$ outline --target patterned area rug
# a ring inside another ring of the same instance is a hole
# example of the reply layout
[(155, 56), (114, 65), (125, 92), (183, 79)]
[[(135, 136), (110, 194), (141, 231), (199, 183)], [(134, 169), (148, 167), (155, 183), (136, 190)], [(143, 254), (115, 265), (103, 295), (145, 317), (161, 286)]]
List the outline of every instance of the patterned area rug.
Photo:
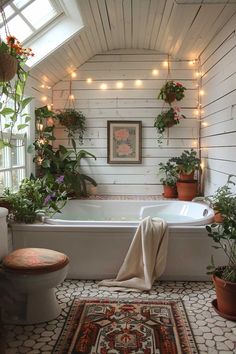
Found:
[(127, 300), (91, 299), (81, 299), (75, 298), (72, 305), (62, 332), (53, 352), (55, 354), (84, 354), (88, 353), (95, 354), (129, 354), (133, 353), (142, 354), (193, 354), (198, 353), (182, 302), (180, 301), (168, 300), (164, 301), (160, 300), (152, 301), (148, 300), (134, 301)]

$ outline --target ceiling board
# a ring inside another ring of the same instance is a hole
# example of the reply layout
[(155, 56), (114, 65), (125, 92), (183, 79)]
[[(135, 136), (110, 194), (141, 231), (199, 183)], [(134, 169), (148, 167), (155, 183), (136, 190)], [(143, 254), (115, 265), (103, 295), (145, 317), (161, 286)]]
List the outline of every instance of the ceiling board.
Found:
[(206, 1), (186, 1), (182, 2), (174, 0), (77, 0), (85, 27), (68, 41), (31, 70), (32, 75), (42, 81), (42, 72), (50, 79), (50, 86), (63, 79), (63, 75), (68, 74), (69, 69), (76, 68), (96, 54), (104, 53), (108, 50), (118, 50), (123, 48), (139, 50), (148, 49), (168, 54), (177, 59), (196, 59), (216, 35), (236, 12), (236, 2), (215, 1), (210, 3)]

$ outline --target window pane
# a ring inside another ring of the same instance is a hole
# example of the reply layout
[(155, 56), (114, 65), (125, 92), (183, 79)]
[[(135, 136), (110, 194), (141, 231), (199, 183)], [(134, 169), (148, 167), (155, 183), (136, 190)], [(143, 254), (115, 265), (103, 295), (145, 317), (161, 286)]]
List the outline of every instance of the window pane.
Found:
[(24, 155), (24, 151), (25, 147), (23, 146), (24, 142), (23, 140), (17, 140), (12, 142), (13, 146), (11, 150), (11, 156), (12, 166), (15, 167), (24, 165), (25, 156)]
[(0, 194), (2, 195), (3, 192), (6, 187), (10, 187), (11, 186), (10, 179), (10, 173), (8, 172), (0, 172)]
[[(21, 43), (23, 41), (32, 34), (32, 31), (28, 25), (17, 15), (13, 19), (9, 21), (8, 26), (10, 30), (10, 33), (14, 34)], [(16, 30), (17, 28), (17, 32)]]
[(14, 0), (13, 3), (18, 9), (19, 9), (28, 3), (30, 0)]
[(52, 7), (51, 3), (47, 0), (35, 0), (35, 1), (22, 11), (22, 13), (31, 24), (37, 29), (41, 27), (51, 19), (57, 14), (56, 10)]
[(21, 182), (24, 177), (25, 179), (25, 170), (23, 169), (17, 169), (12, 171), (12, 189), (15, 191), (17, 191), (19, 187), (20, 183)]

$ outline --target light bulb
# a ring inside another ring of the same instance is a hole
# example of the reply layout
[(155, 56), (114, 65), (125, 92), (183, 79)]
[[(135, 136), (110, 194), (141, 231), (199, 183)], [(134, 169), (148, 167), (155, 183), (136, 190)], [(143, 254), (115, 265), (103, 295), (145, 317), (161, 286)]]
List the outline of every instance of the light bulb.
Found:
[(138, 87), (142, 86), (142, 80), (137, 79), (136, 81), (135, 79), (135, 85)]
[(75, 78), (77, 76), (76, 72), (72, 72), (71, 75), (72, 78)]
[(122, 81), (118, 81), (116, 84), (116, 86), (119, 90), (120, 89), (124, 87), (124, 85)]
[(87, 78), (86, 81), (88, 84), (92, 83), (92, 78)]
[(159, 73), (160, 72), (156, 69), (153, 69), (152, 71), (152, 75), (157, 76)]
[(102, 83), (100, 86), (100, 89), (105, 90), (107, 89), (107, 84), (106, 83)]
[(46, 100), (47, 102), (47, 96), (42, 96), (41, 99), (41, 101), (45, 102)]

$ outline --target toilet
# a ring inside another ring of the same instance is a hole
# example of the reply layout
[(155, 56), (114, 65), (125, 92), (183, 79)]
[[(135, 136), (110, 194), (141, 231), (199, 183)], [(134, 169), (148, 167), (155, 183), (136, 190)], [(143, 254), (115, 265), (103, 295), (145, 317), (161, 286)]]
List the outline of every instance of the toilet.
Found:
[[(5, 286), (4, 290), (5, 296), (3, 296), (4, 300), (0, 303), (1, 319), (3, 323), (16, 324), (32, 324), (49, 321), (59, 316), (61, 309), (55, 295), (55, 287), (59, 285), (66, 277), (69, 265), (69, 259), (65, 254), (50, 249), (38, 248), (24, 248), (17, 249), (10, 253), (2, 256), (2, 262), (0, 276), (2, 282)], [(0, 208), (0, 231), (6, 230), (4, 223), (4, 218), (6, 224), (6, 212)], [(1, 242), (6, 246), (6, 240)], [(2, 239), (3, 234), (0, 234), (0, 238)]]

